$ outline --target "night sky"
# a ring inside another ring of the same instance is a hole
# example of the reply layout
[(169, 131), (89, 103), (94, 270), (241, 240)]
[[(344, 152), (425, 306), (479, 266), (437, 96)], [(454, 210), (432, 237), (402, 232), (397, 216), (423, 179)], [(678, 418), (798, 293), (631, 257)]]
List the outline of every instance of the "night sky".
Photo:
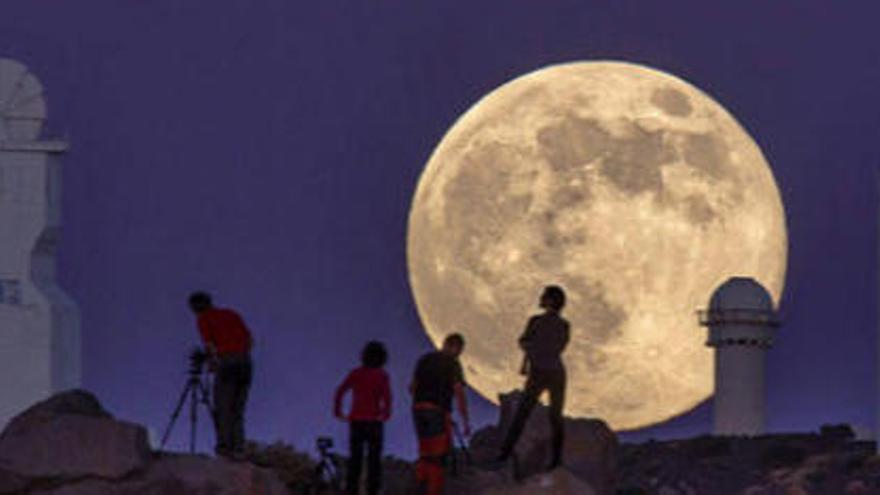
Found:
[[(212, 290), (218, 303), (239, 309), (256, 334), (256, 375), (248, 417), (250, 437), (268, 441), (282, 439), (309, 449), (319, 432), (344, 437), (347, 428), (330, 417), (332, 389), (354, 364), (365, 340), (382, 339), (389, 345), (397, 415), (389, 422), (389, 451), (408, 456), (415, 451), (404, 388), (416, 358), (431, 347), (421, 328), (407, 281), (405, 246), (407, 213), (418, 177), (435, 145), (458, 116), (489, 91), (519, 75), (550, 64), (579, 60), (613, 59), (641, 63), (675, 74), (707, 92), (734, 114), (761, 146), (776, 176), (786, 210), (790, 242), (789, 270), (781, 309), (785, 325), (768, 357), (768, 428), (773, 431), (810, 430), (827, 421), (873, 426), (877, 327), (876, 193), (874, 171), (880, 164), (880, 41), (875, 33), (880, 12), (876, 2), (757, 1), (716, 2), (464, 1), (200, 1), (156, 0), (148, 2), (3, 0), (0, 4), (0, 54), (26, 63), (47, 86), (52, 134), (67, 137), (73, 146), (64, 163), (64, 231), (60, 269), (61, 282), (82, 306), (84, 382), (116, 415), (162, 430), (185, 377), (186, 355), (198, 338), (184, 299), (193, 288)], [(624, 437), (631, 439), (699, 434), (711, 430), (710, 407), (706, 406), (667, 424)], [(493, 421), (495, 409), (474, 395), (477, 423)]]

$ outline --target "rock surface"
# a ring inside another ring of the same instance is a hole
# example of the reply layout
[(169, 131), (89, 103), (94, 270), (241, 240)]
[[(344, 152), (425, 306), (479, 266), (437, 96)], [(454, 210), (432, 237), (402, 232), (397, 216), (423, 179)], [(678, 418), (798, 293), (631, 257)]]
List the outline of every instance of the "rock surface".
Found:
[[(600, 495), (614, 494), (616, 482), (615, 477), (618, 443), (616, 436), (603, 421), (594, 419), (577, 419), (565, 418), (566, 437), (563, 454), (564, 472), (586, 482)], [(539, 404), (532, 413), (518, 442), (515, 451), (518, 462), (518, 477), (529, 478), (538, 475), (542, 479), (547, 479), (543, 474), (551, 457), (551, 431), (547, 407)], [(501, 407), (498, 426), (481, 429), (473, 437), (470, 444), (474, 463), (479, 466), (495, 458), (504, 435), (512, 420), (521, 396), (519, 391), (500, 396)]]
[(149, 494), (153, 495), (192, 494), (218, 495), (271, 494), (285, 495), (289, 493), (282, 483), (270, 472), (258, 468), (248, 463), (239, 463), (200, 456), (181, 455), (164, 457), (155, 461), (145, 473), (122, 482), (90, 479), (45, 490), (37, 490), (30, 492), (35, 495), (128, 495)]
[(567, 469), (557, 469), (550, 473), (536, 475), (520, 483), (511, 485), (488, 488), (480, 493), (483, 495), (567, 495), (571, 494), (586, 495), (593, 495), (597, 493), (589, 484)]
[(63, 480), (92, 477), (101, 478), (122, 478), (145, 468), (151, 457), (145, 429), (138, 425), (114, 420), (88, 392), (76, 390), (57, 395), (33, 406), (13, 419), (0, 436), (0, 468), (22, 478)]
[(461, 476), (450, 478), (446, 493), (460, 495), (538, 495), (542, 494), (553, 495), (598, 495), (591, 485), (565, 468), (561, 468), (548, 473), (533, 475), (523, 480), (516, 480), (509, 471), (492, 471), (475, 468), (470, 470)]
[(146, 430), (138, 425), (116, 420), (103, 408), (94, 396), (84, 391), (76, 390), (59, 394), (30, 408), (12, 420), (0, 436), (0, 494), (79, 495), (128, 495), (145, 494), (156, 495), (201, 494), (234, 495), (241, 494), (286, 495), (290, 492), (273, 472), (248, 463), (240, 463), (194, 455), (161, 455), (152, 453), (148, 447)]
[(722, 437), (706, 436), (688, 439), (621, 446), (621, 455), (618, 471), (621, 495), (663, 494), (668, 495), (699, 495), (706, 494), (729, 495), (880, 495), (880, 457), (874, 455), (873, 443), (855, 441), (851, 430), (844, 425), (823, 427), (819, 433), (795, 434), (777, 434), (754, 437)]
[[(142, 495), (189, 494), (234, 495), (243, 494), (282, 495), (302, 493), (311, 480), (314, 463), (309, 457), (283, 444), (264, 445), (250, 444), (248, 454), (249, 462), (235, 462), (198, 455), (159, 454), (150, 451), (145, 430), (141, 426), (114, 419), (90, 393), (83, 391), (70, 391), (55, 396), (32, 407), (15, 418), (0, 435), (0, 494), (59, 495)], [(548, 473), (542, 472), (549, 457), (550, 430), (545, 407), (536, 408), (517, 447), (521, 469), (515, 471), (511, 466), (492, 466), (505, 424), (513, 413), (518, 396), (514, 394), (503, 398), (500, 425), (482, 429), (472, 440), (472, 462), (468, 465), (460, 454), (457, 474), (450, 475), (447, 493), (459, 495), (541, 495), (613, 495), (616, 438), (602, 421), (566, 420), (567, 437), (564, 468)], [(388, 458), (385, 462), (385, 495), (416, 494), (413, 463)]]

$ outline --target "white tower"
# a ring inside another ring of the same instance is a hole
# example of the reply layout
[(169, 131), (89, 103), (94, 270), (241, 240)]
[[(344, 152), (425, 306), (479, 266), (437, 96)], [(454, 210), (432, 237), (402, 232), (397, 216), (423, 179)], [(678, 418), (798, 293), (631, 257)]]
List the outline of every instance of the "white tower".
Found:
[(23, 65), (12, 60), (0, 58), (0, 427), (24, 408), (54, 392), (80, 386), (80, 354), (79, 313), (76, 305), (55, 283), (56, 250), (60, 224), (60, 155), (68, 148), (65, 142), (41, 139), (46, 113), (42, 84)]
[(717, 288), (711, 298), (708, 309), (700, 312), (700, 324), (709, 327), (708, 346), (715, 348), (714, 433), (718, 435), (758, 435), (764, 433), (765, 423), (765, 352), (772, 346), (775, 327), (780, 326), (770, 293), (753, 278), (733, 277)]

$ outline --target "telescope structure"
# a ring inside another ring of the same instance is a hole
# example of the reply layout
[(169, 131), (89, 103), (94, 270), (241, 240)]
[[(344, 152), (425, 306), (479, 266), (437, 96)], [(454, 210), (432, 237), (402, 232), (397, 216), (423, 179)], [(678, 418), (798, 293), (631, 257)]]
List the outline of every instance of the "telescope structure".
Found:
[(707, 345), (715, 349), (714, 433), (718, 435), (740, 435), (751, 436), (763, 434), (765, 430), (765, 365), (766, 351), (772, 347), (775, 331), (780, 324), (770, 293), (753, 278), (733, 277), (718, 287), (711, 297), (708, 309), (699, 312), (700, 324), (707, 327), (709, 331)]
[(56, 255), (61, 223), (61, 157), (68, 147), (66, 142), (42, 138), (47, 109), (42, 84), (25, 66), (13, 60), (0, 58), (0, 370), (0, 427), (25, 408), (55, 392), (80, 386), (81, 372), (80, 322), (77, 304), (56, 284)]

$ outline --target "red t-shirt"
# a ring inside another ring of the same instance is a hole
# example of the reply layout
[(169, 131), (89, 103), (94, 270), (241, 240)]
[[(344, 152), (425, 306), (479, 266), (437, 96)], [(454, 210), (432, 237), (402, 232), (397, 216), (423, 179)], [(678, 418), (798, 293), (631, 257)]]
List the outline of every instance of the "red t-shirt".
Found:
[(381, 368), (359, 367), (350, 372), (341, 385), (337, 388), (334, 401), (334, 411), (336, 415), (341, 415), (342, 409), (342, 398), (348, 390), (352, 391), (353, 398), (351, 410), (347, 416), (350, 421), (385, 421), (391, 417), (391, 394), (388, 374)]
[(213, 346), (218, 355), (239, 354), (249, 353), (251, 346), (251, 335), (242, 318), (233, 310), (221, 308), (212, 308), (200, 313), (197, 318), (197, 323), (203, 342)]

